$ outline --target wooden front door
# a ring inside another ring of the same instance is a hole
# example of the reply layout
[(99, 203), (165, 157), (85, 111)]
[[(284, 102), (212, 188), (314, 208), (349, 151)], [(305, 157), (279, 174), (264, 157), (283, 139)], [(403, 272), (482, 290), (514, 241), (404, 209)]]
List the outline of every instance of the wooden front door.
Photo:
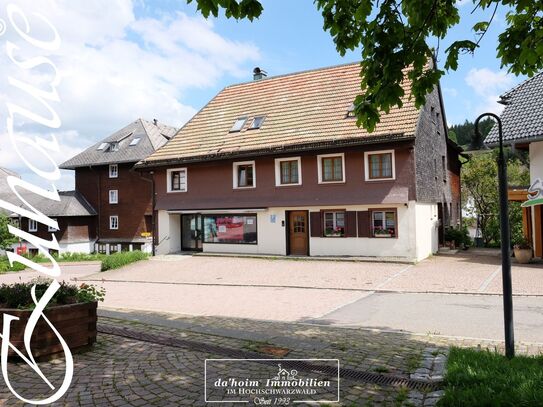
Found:
[(308, 218), (308, 211), (291, 211), (288, 218), (289, 230), (289, 254), (294, 255), (309, 255), (308, 229), (309, 225)]

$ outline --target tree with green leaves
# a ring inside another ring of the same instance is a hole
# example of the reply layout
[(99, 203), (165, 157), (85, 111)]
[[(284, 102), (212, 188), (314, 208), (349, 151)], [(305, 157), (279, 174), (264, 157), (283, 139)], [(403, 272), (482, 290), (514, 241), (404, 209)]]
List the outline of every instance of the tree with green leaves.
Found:
[[(429, 43), (430, 39), (443, 40), (451, 28), (461, 22), (457, 0), (314, 0), (316, 7), (321, 11), (324, 21), (323, 28), (331, 34), (337, 50), (342, 56), (349, 50), (361, 49), (361, 92), (354, 102), (358, 125), (372, 131), (380, 119), (380, 112), (388, 113), (393, 106), (401, 107), (404, 92), (401, 86), (405, 69), (409, 68), (407, 75), (412, 82), (412, 95), (418, 108), (424, 104), (426, 96), (445, 73), (442, 69), (428, 69), (428, 61), (434, 57), (436, 52)], [(474, 24), (472, 28), (475, 39), (459, 39), (453, 42), (444, 50), (445, 56), (444, 69), (458, 69), (459, 55), (463, 53), (475, 53), (493, 21), (499, 6), (507, 9), (503, 30), (499, 36), (497, 56), (510, 73), (531, 75), (543, 68), (543, 2), (536, 0), (473, 0), (474, 8), (491, 13), (490, 17)], [(217, 17), (222, 9), (228, 18), (255, 20), (264, 11), (260, 0), (187, 0), (188, 4), (195, 2), (199, 11), (207, 18), (211, 15)]]
[[(478, 215), (483, 242), (485, 246), (498, 246), (500, 241), (499, 206), (497, 152), (496, 150), (489, 153), (474, 155), (463, 165), (461, 175), (463, 208), (473, 217)], [(508, 171), (508, 184), (514, 186), (529, 186), (530, 175), (526, 163), (526, 158), (511, 154), (507, 149), (508, 155), (507, 161)], [(519, 204), (509, 203), (509, 218), (511, 227), (512, 243), (518, 241), (522, 236), (522, 210)]]
[[(471, 142), (473, 137), (475, 133), (475, 128), (474, 123), (466, 119), (463, 124), (452, 125), (449, 129), (448, 133), (450, 138), (454, 141), (461, 146), (468, 147)], [(494, 125), (495, 121), (489, 118), (485, 118), (479, 122), (479, 128), (482, 136), (486, 137)]]
[(8, 226), (10, 223), (10, 218), (4, 214), (0, 213), (0, 249), (5, 250), (9, 248), (18, 241), (8, 230)]

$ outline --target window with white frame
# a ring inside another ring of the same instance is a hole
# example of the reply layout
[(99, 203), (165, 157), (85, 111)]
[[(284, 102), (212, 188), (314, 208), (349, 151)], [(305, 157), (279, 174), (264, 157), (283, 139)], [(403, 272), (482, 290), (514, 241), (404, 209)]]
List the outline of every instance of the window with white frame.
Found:
[(252, 188), (256, 187), (256, 178), (255, 161), (247, 161), (245, 162), (239, 162), (233, 163), (233, 186), (235, 189)]
[(318, 176), (318, 183), (334, 183), (345, 182), (345, 159), (343, 153), (338, 153), (334, 154), (319, 155), (317, 156)]
[(167, 172), (167, 192), (187, 192), (187, 168), (177, 168), (175, 169), (169, 169)]
[(109, 178), (118, 178), (118, 165), (116, 164), (110, 164), (109, 167)]
[(301, 161), (301, 157), (291, 157), (289, 158), (285, 158), (275, 159), (275, 170), (276, 186), (295, 185), (302, 185)]
[(113, 230), (117, 230), (119, 227), (119, 221), (118, 216), (114, 215), (116, 216), (110, 216), (110, 229)]
[(371, 233), (372, 237), (388, 238), (392, 238), (397, 237), (397, 216), (395, 210), (371, 210)]
[(331, 237), (343, 237), (345, 234), (345, 212), (341, 211), (336, 211), (332, 212), (324, 212), (324, 236)]
[(31, 232), (37, 232), (38, 228), (38, 223), (36, 220), (32, 219), (28, 219), (28, 231)]
[(109, 190), (109, 203), (112, 204), (117, 204), (118, 202), (118, 190)]
[[(58, 231), (58, 229), (54, 227), (48, 226), (48, 232), (54, 232)], [(57, 219), (56, 218), (52, 218), (53, 221), (57, 221)]]
[(380, 151), (364, 152), (365, 164), (365, 180), (368, 181), (391, 180), (395, 179), (395, 159), (394, 150), (384, 150)]

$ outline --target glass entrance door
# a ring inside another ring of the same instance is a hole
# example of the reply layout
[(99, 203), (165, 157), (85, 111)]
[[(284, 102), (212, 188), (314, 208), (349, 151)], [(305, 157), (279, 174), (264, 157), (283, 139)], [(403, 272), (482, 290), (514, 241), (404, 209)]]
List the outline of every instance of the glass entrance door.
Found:
[(182, 239), (181, 244), (183, 251), (202, 251), (202, 216), (199, 214), (189, 214), (187, 215), (181, 215), (181, 235)]

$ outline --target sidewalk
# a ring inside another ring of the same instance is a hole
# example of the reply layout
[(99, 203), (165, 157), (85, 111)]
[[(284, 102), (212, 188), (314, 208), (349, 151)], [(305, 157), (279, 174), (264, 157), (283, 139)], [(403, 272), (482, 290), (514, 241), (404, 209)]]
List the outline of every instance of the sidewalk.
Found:
[[(325, 358), (339, 359), (341, 364), (340, 403), (334, 405), (356, 407), (364, 405), (427, 406), (435, 405), (438, 399), (441, 373), (436, 370), (443, 367), (448, 346), (453, 345), (462, 346), (501, 347), (498, 343), (424, 335), (412, 335), (374, 330), (335, 328), (300, 324), (280, 323), (236, 319), (189, 317), (162, 314), (100, 310), (98, 342), (90, 352), (74, 355), (75, 365), (74, 379), (67, 394), (56, 406), (204, 406), (204, 363), (206, 359), (245, 358), (276, 358), (273, 353), (281, 350), (287, 353), (282, 356), (290, 359)], [(39, 378), (23, 364), (9, 364), (10, 378), (15, 388), (27, 397), (36, 397), (48, 390)], [(64, 372), (62, 360), (40, 364), (47, 377), (57, 386), (62, 380)], [(19, 406), (23, 404), (10, 395), (4, 385), (0, 394), (0, 405)], [(519, 351), (523, 353), (537, 353), (543, 350), (541, 345), (519, 345)], [(250, 371), (248, 375), (270, 374), (270, 366), (263, 365)], [(427, 377), (433, 377), (436, 381), (429, 383)]]

